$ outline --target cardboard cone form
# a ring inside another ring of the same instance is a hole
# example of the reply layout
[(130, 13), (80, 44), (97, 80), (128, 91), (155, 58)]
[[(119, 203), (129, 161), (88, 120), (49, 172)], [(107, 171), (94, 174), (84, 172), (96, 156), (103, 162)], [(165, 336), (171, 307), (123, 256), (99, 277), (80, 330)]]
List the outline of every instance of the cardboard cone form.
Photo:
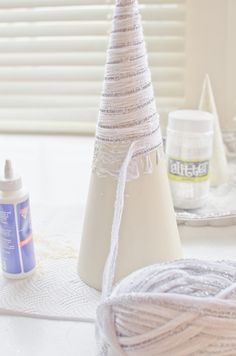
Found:
[(228, 178), (228, 166), (222, 135), (219, 119), (212, 88), (209, 76), (207, 74), (204, 82), (199, 106), (199, 110), (210, 112), (214, 115), (214, 128), (213, 149), (213, 153), (211, 161), (211, 167), (210, 182), (212, 186), (217, 186), (221, 184), (226, 183)]
[[(105, 264), (110, 248), (113, 225), (114, 206), (120, 203), (116, 200), (120, 181), (126, 180), (124, 194), (120, 194), (121, 200), (124, 196), (124, 207), (120, 218), (118, 259), (117, 259), (115, 280), (118, 281), (133, 271), (159, 261), (167, 261), (181, 258), (182, 254), (173, 206), (169, 188), (158, 119), (144, 41), (140, 16), (136, 0), (117, 0), (113, 20), (113, 27), (109, 44), (103, 89), (96, 135), (94, 158), (81, 244), (78, 268), (81, 279), (90, 286), (101, 289), (103, 272)], [(127, 154), (132, 156), (128, 162)], [(126, 160), (128, 169), (124, 169)]]

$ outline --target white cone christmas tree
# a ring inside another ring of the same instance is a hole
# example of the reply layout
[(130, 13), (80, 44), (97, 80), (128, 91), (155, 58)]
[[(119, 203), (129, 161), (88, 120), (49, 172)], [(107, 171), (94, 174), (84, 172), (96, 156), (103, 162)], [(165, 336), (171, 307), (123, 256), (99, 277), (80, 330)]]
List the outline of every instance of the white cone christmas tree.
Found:
[[(175, 259), (181, 256), (181, 250), (164, 161), (158, 115), (156, 107), (140, 17), (137, 0), (116, 0), (112, 32), (110, 37), (99, 116), (97, 127), (93, 166), (79, 260), (79, 272), (82, 279), (89, 284), (97, 288), (101, 288), (103, 270), (113, 235), (120, 236), (119, 252), (117, 264), (116, 279), (119, 279), (136, 269), (161, 260)], [(119, 216), (113, 216), (115, 206), (120, 211)], [(128, 181), (125, 188), (124, 182)]]
[(214, 116), (214, 128), (213, 149), (213, 153), (211, 161), (211, 170), (210, 181), (212, 186), (217, 186), (221, 184), (226, 183), (228, 178), (228, 167), (224, 145), (222, 135), (217, 109), (213, 92), (209, 76), (207, 74), (203, 84), (199, 107), (199, 110), (211, 112)]

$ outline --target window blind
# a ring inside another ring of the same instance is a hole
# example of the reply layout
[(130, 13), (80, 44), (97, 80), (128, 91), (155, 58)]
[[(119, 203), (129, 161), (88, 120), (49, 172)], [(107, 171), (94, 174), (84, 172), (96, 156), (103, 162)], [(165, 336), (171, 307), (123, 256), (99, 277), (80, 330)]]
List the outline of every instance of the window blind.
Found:
[[(0, 0), (0, 131), (83, 133), (94, 132), (97, 117), (106, 56), (106, 51), (114, 4), (113, 0)], [(185, 44), (185, 17), (186, 7), (185, 0), (140, 0), (140, 6), (154, 87), (162, 122), (165, 122), (167, 111), (183, 106), (184, 98)]]

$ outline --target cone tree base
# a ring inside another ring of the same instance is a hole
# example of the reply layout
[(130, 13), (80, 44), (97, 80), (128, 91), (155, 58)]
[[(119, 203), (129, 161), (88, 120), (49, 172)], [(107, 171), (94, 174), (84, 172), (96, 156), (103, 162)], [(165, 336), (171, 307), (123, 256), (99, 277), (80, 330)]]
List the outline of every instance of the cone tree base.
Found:
[[(172, 202), (169, 187), (164, 156), (159, 157), (157, 165), (156, 152), (152, 152), (151, 157), (153, 165), (153, 174), (148, 174), (140, 173), (140, 178), (126, 183), (125, 204), (121, 224), (119, 250), (116, 272), (116, 281), (120, 280), (132, 272), (142, 267), (162, 261), (168, 261), (177, 259), (182, 257), (181, 246)], [(92, 173), (86, 211), (79, 259), (78, 270), (80, 277), (85, 283), (94, 288), (101, 290), (102, 284), (102, 278), (105, 262), (109, 251), (117, 180), (111, 176), (103, 177), (99, 177), (94, 173)]]

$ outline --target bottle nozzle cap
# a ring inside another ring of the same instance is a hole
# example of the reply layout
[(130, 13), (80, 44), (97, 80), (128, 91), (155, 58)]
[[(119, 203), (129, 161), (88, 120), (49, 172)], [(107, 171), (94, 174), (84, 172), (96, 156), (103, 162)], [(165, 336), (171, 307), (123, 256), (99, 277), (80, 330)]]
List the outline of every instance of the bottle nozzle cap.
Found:
[(0, 190), (3, 191), (14, 191), (18, 190), (22, 188), (22, 181), (20, 176), (15, 176), (14, 173), (11, 160), (7, 159), (5, 162), (4, 171), (4, 177), (0, 179)]
[(4, 172), (5, 174), (5, 179), (12, 179), (14, 175), (13, 171), (12, 164), (11, 160), (7, 159), (5, 162)]

